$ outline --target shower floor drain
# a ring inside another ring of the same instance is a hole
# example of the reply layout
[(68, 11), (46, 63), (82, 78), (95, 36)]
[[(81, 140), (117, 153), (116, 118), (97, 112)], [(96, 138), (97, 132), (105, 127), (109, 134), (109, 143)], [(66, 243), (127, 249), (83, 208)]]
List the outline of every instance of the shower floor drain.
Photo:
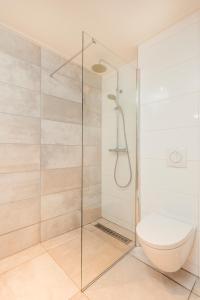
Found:
[(113, 237), (119, 240), (125, 244), (128, 244), (133, 241), (115, 231), (99, 223), (96, 224), (94, 226), (97, 228)]

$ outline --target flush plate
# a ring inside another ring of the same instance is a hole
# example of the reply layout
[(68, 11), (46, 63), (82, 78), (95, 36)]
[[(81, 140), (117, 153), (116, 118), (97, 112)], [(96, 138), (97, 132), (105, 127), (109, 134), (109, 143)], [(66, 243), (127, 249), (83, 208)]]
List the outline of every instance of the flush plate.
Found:
[(168, 149), (167, 154), (167, 164), (169, 167), (182, 168), (186, 168), (187, 166), (187, 158), (186, 149), (176, 149), (172, 148), (174, 149)]

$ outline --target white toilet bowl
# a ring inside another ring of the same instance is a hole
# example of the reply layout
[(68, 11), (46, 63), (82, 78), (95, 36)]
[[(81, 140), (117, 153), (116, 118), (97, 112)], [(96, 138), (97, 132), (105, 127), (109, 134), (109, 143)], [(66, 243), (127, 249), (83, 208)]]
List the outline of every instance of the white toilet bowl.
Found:
[(174, 272), (178, 270), (183, 266), (187, 259), (189, 255), (193, 245), (195, 233), (195, 229), (192, 225), (182, 222), (176, 220), (162, 215), (156, 214), (151, 215), (143, 218), (138, 224), (136, 230), (139, 240), (144, 251), (146, 255), (149, 259), (156, 267), (162, 271), (167, 272)]

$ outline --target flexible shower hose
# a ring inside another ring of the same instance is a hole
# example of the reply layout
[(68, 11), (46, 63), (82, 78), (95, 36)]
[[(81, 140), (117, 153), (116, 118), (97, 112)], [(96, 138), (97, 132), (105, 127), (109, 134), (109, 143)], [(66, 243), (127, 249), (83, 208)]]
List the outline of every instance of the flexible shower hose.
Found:
[[(120, 105), (116, 109), (119, 111), (122, 117), (123, 129), (125, 144), (127, 156), (129, 168), (129, 172), (130, 174), (128, 182), (125, 184), (124, 185), (119, 183), (117, 179), (117, 175), (116, 175), (118, 163), (119, 157), (119, 153), (117, 150), (116, 157), (116, 158), (114, 170), (114, 179), (117, 186), (121, 188), (125, 188), (129, 186), (132, 180), (132, 171), (130, 157), (128, 146), (126, 131), (126, 127), (125, 122), (124, 113)], [(118, 144), (117, 147), (118, 149)]]

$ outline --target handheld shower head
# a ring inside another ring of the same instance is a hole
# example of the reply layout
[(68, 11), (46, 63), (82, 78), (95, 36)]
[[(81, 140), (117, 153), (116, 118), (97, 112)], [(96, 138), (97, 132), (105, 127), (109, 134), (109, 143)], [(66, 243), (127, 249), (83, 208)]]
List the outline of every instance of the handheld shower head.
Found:
[(115, 95), (113, 94), (109, 94), (107, 95), (108, 99), (116, 101), (117, 99)]

